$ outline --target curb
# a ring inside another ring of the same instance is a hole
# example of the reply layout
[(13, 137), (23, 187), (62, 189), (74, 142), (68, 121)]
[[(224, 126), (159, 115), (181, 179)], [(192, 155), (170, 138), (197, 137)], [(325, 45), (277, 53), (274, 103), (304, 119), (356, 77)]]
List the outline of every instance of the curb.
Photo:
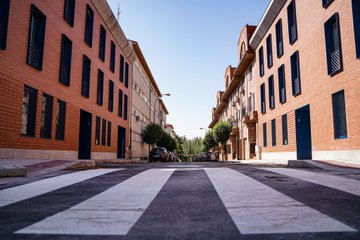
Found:
[(147, 161), (137, 160), (125, 159), (127, 160), (111, 159), (104, 160), (100, 159), (102, 160), (81, 160), (66, 168), (64, 169), (69, 170), (79, 170), (94, 169), (100, 167), (106, 168), (107, 167), (106, 164), (128, 164), (143, 163), (147, 163)]
[(22, 177), (26, 176), (27, 172), (27, 169), (24, 167), (13, 166), (9, 165), (11, 166), (0, 166), (0, 177)]

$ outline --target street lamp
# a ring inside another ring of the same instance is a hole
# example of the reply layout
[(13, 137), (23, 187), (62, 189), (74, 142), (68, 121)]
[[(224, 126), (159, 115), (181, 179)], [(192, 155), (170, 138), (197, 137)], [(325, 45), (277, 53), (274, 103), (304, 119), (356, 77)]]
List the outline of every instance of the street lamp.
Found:
[(157, 98), (154, 104), (154, 118), (153, 123), (155, 123), (155, 119), (156, 109), (156, 105), (157, 101), (163, 97), (164, 96), (171, 96), (171, 94), (169, 93), (165, 93), (167, 94), (162, 94), (158, 97)]
[(204, 130), (206, 131), (208, 130), (204, 128), (200, 128), (200, 130)]

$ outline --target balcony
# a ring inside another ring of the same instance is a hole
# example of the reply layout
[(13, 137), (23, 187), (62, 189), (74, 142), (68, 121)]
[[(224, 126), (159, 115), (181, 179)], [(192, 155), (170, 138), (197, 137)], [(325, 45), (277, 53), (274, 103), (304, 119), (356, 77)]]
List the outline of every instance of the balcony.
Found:
[(256, 123), (258, 119), (258, 115), (256, 110), (255, 109), (255, 105), (253, 101), (248, 101), (252, 103), (250, 104), (243, 104), (241, 111), (241, 114), (243, 122), (247, 124), (251, 124)]

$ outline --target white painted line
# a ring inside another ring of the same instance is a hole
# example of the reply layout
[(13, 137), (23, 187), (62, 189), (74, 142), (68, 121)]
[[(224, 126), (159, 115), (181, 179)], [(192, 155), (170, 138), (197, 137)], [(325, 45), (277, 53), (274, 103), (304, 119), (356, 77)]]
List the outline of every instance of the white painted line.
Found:
[(205, 169), (206, 172), (223, 202), (234, 222), (242, 234), (259, 234), (282, 233), (326, 232), (356, 231), (356, 230), (311, 208), (251, 178), (234, 170), (226, 168), (218, 168), (216, 169)]
[(355, 195), (360, 196), (360, 181), (352, 179), (331, 175), (300, 170), (284, 168), (263, 168), (266, 170), (295, 178), (306, 181), (325, 186)]
[(126, 235), (133, 225), (134, 225), (162, 188), (174, 171), (164, 171), (160, 169), (152, 169), (141, 173), (87, 200), (64, 211), (49, 217), (39, 222), (18, 231), (17, 233), (26, 234), (62, 234), (85, 235)]
[(123, 169), (96, 169), (94, 170), (89, 170), (76, 172), (46, 179), (23, 185), (2, 190), (0, 190), (0, 207), (1, 207), (24, 200), (55, 190), (95, 177), (112, 172), (117, 171)]

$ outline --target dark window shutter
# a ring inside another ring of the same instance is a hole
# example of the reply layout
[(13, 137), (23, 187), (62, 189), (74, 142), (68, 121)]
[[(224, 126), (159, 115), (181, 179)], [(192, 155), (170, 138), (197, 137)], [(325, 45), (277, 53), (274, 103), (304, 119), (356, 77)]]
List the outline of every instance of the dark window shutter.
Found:
[(279, 89), (279, 99), (280, 103), (285, 103), (286, 101), (286, 90), (285, 73), (285, 66), (283, 65), (278, 69), (278, 73)]
[(21, 120), (21, 135), (26, 136), (34, 137), (35, 135), (36, 118), (37, 102), (37, 90), (28, 86), (25, 85), (24, 88), (23, 103), (22, 107)]
[(289, 39), (289, 43), (292, 44), (297, 40), (298, 36), (297, 31), (297, 27), (296, 12), (295, 1), (293, 0), (288, 6), (287, 10), (288, 20), (288, 27)]
[(102, 131), (101, 136), (101, 145), (104, 146), (106, 145), (106, 125), (107, 127), (106, 120), (104, 119), (102, 119), (102, 129), (101, 133)]
[(262, 114), (265, 114), (266, 112), (266, 107), (265, 92), (265, 84), (263, 83), (260, 88), (261, 102), (261, 110)]
[(272, 146), (276, 146), (276, 121), (274, 118), (271, 122), (272, 128)]
[(273, 75), (271, 75), (268, 80), (269, 92), (269, 107), (270, 109), (274, 109), (275, 108), (275, 104), (274, 87), (274, 79)]
[(85, 33), (84, 40), (90, 48), (92, 47), (93, 29), (94, 13), (92, 9), (91, 9), (89, 5), (87, 5), (86, 10), (85, 28)]
[(97, 93), (97, 104), (101, 106), (103, 105), (103, 91), (104, 79), (104, 75), (102, 71), (100, 70), (98, 70), (98, 76)]
[(272, 38), (271, 34), (267, 37), (266, 41), (267, 53), (267, 64), (269, 70), (271, 68), (273, 64), (273, 60), (272, 45)]
[(0, 3), (0, 49), (5, 50), (6, 48), (7, 36), (8, 26), (9, 12), (10, 4), (10, 0), (1, 0)]
[(41, 124), (40, 135), (40, 137), (44, 138), (51, 139), (52, 123), (53, 102), (53, 97), (47, 94), (43, 93), (42, 102)]
[(277, 22), (276, 27), (276, 39), (277, 53), (277, 57), (279, 58), (283, 55), (284, 51), (283, 46), (283, 34), (282, 25), (282, 21), (281, 19)]
[(108, 121), (107, 136), (107, 146), (111, 146), (111, 134), (112, 126), (110, 121)]
[(61, 52), (60, 65), (59, 82), (67, 86), (70, 86), (71, 66), (72, 52), (72, 43), (70, 39), (66, 36), (63, 33), (62, 35)]
[(283, 141), (283, 145), (288, 145), (288, 129), (287, 116), (286, 114), (282, 116), (282, 133)]
[(99, 57), (104, 63), (105, 59), (106, 45), (106, 31), (102, 25), (100, 25), (100, 35), (99, 52)]
[(111, 47), (110, 62), (110, 71), (114, 73), (115, 71), (115, 61), (116, 47), (113, 41), (111, 41)]
[(120, 74), (119, 78), (120, 82), (124, 82), (124, 67), (125, 61), (123, 55), (120, 55)]
[(334, 138), (336, 139), (340, 139), (347, 138), (347, 126), (346, 113), (345, 98), (344, 91), (342, 90), (332, 95), (333, 114), (334, 134)]
[(291, 67), (292, 85), (292, 90), (293, 96), (297, 96), (297, 95), (301, 94), (301, 87), (300, 72), (299, 53), (297, 50), (291, 57)]
[(266, 123), (263, 123), (263, 147), (267, 147), (267, 128)]
[(101, 118), (97, 116), (96, 117), (96, 122), (95, 137), (95, 145), (100, 145), (100, 130)]
[(125, 93), (124, 95), (124, 119), (127, 120), (128, 116), (128, 97)]
[(325, 8), (326, 8), (334, 1), (332, 0), (322, 0), (323, 6)]
[(259, 70), (260, 76), (261, 78), (264, 74), (264, 57), (263, 52), (263, 48), (262, 46), (259, 50)]
[(360, 0), (352, 0), (353, 21), (354, 23), (354, 32), (356, 48), (356, 57), (359, 58), (360, 58)]
[(113, 106), (114, 90), (114, 85), (113, 81), (110, 80), (109, 83), (109, 88), (108, 103), (108, 110), (111, 112), (113, 112)]
[(56, 130), (55, 139), (58, 140), (65, 140), (65, 129), (66, 111), (66, 103), (60, 100), (58, 100), (57, 102), (57, 106), (56, 123)]
[(129, 66), (127, 62), (125, 65), (125, 87), (128, 88), (129, 82)]
[(74, 22), (75, 6), (75, 0), (65, 0), (64, 3), (64, 20), (72, 27), (74, 26)]
[(121, 117), (123, 116), (123, 92), (120, 88), (119, 90), (119, 99), (118, 112), (118, 116)]
[(82, 88), (81, 92), (82, 96), (89, 98), (90, 84), (90, 80), (91, 64), (91, 60), (85, 55), (83, 55), (83, 61), (82, 78)]

